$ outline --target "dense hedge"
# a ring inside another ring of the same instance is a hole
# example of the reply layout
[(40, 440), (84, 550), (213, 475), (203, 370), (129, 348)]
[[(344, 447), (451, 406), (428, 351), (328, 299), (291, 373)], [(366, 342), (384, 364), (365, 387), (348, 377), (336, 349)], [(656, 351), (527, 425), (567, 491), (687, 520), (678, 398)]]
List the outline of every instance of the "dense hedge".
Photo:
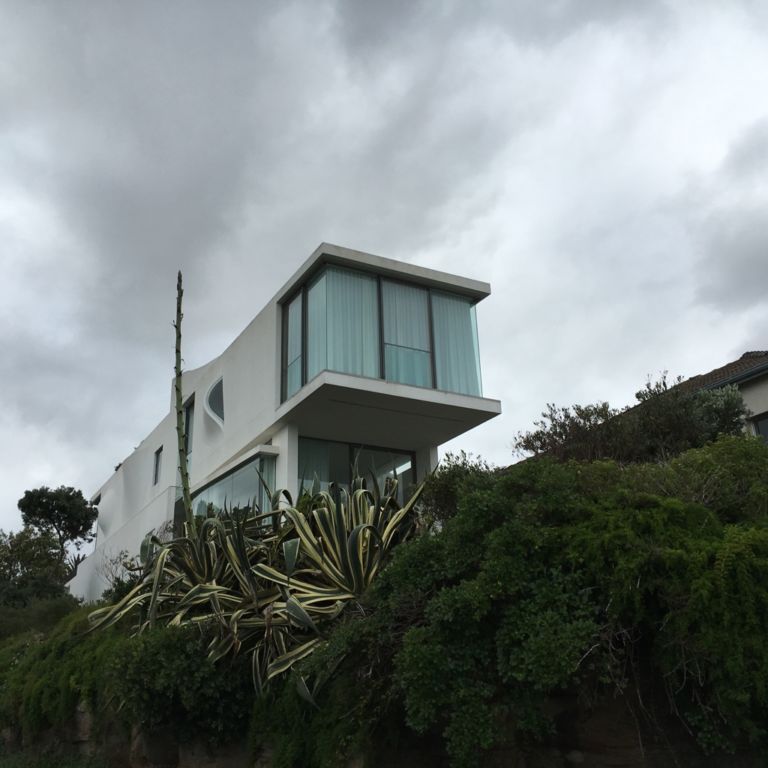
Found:
[(204, 641), (196, 631), (161, 630), (131, 640), (121, 629), (82, 635), (82, 613), (69, 618), (48, 638), (20, 637), (0, 648), (0, 719), (30, 733), (70, 717), (75, 702), (86, 699), (98, 711), (120, 699), (126, 719), (218, 741), (245, 732), (250, 711), (253, 748), (272, 745), (278, 767), (337, 767), (347, 755), (368, 753), (374, 761), (384, 743), (389, 755), (397, 743), (418, 741), (456, 766), (479, 766), (489, 750), (512, 742), (523, 747), (552, 738), (558, 725), (551, 717), (553, 698), (574, 697), (587, 703), (649, 685), (658, 693), (654, 703), (686, 724), (704, 751), (751, 749), (768, 756), (768, 450), (755, 439), (731, 436), (662, 464), (622, 466), (612, 462), (560, 463), (540, 458), (498, 472), (459, 458), (437, 474), (426, 489), (422, 535), (402, 545), (368, 594), (330, 634), (324, 647), (301, 664), (305, 679), (322, 683), (315, 693), (316, 708), (304, 701), (291, 679), (274, 686), (265, 699), (254, 701), (245, 660), (214, 667), (205, 660)]
[(319, 712), (304, 707), (290, 685), (273, 698), (264, 738), (278, 745), (279, 766), (338, 766), (341, 751), (359, 751), (408, 736), (400, 724), (442, 742), (454, 766), (480, 765), (487, 749), (514, 742), (521, 745), (550, 737), (555, 729), (547, 702), (568, 692), (588, 702), (648, 684), (659, 691), (658, 709), (676, 714), (706, 751), (767, 748), (768, 710), (768, 449), (757, 440), (730, 436), (664, 464), (620, 466), (612, 462), (568, 463), (537, 459), (494, 474), (460, 462), (434, 480), (427, 496), (440, 498), (449, 486), (459, 489), (455, 513), (428, 534), (401, 547), (359, 613), (335, 631), (325, 649), (306, 663), (306, 673), (336, 670), (318, 698)]
[(139, 724), (150, 730), (163, 730), (181, 740), (200, 739), (213, 744), (240, 737), (247, 731), (253, 704), (253, 691), (250, 668), (245, 657), (214, 666), (208, 659), (205, 639), (197, 629), (166, 628), (131, 637), (124, 627), (88, 632), (87, 616), (91, 609), (83, 608), (65, 618), (49, 636), (31, 633), (14, 637), (0, 646), (0, 724), (15, 729), (27, 743), (47, 729), (70, 727), (77, 706), (83, 702), (96, 716), (96, 724)]

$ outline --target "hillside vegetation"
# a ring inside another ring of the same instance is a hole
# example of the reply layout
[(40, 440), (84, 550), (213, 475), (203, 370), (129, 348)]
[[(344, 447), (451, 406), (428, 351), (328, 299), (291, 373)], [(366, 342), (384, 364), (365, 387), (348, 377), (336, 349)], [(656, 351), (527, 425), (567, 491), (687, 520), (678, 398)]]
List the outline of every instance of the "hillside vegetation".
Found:
[(729, 753), (768, 757), (768, 447), (744, 435), (727, 435), (662, 462), (562, 461), (543, 456), (498, 471), (464, 457), (450, 459), (429, 481), (411, 521), (416, 533), (398, 545), (372, 584), (320, 629), (320, 641), (284, 675), (275, 677), (261, 695), (254, 694), (250, 660), (246, 654), (227, 655), (215, 663), (207, 657), (212, 630), (204, 620), (183, 628), (157, 626), (133, 638), (129, 615), (112, 628), (89, 632), (84, 609), (69, 616), (50, 635), (15, 635), (0, 646), (0, 722), (27, 742), (71, 722), (76, 706), (84, 701), (104, 728), (117, 721), (220, 744), (248, 733), (254, 754), (267, 745), (280, 768), (337, 768), (350, 756), (366, 755), (366, 766), (391, 764), (392, 754), (419, 752), (422, 765), (479, 766), (504, 749), (535, 755), (571, 742), (573, 720), (608, 701), (628, 707), (637, 723), (638, 738), (685, 736), (699, 754), (716, 760)]

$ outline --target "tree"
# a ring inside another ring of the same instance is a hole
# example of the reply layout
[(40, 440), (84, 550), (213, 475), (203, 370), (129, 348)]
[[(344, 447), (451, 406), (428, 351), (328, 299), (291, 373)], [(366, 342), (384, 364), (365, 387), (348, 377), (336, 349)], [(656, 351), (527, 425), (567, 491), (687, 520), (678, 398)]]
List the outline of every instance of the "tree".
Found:
[(68, 569), (61, 560), (57, 539), (49, 532), (40, 532), (26, 526), (17, 533), (0, 531), (0, 606), (26, 606), (30, 601), (49, 599), (61, 596), (64, 592), (64, 585), (68, 575)]
[(61, 486), (53, 490), (45, 486), (35, 489), (26, 491), (18, 503), (18, 507), (22, 514), (24, 525), (32, 528), (39, 533), (52, 535), (56, 544), (60, 563), (67, 566), (71, 578), (84, 557), (79, 554), (68, 555), (68, 547), (72, 546), (79, 551), (83, 544), (93, 541), (92, 529), (98, 513), (97, 507), (87, 501), (80, 490), (70, 487)]
[(559, 460), (574, 460), (586, 461), (609, 459), (621, 462), (644, 462), (665, 461), (689, 449), (703, 446), (721, 434), (737, 435), (742, 432), (747, 412), (738, 388), (732, 385), (712, 390), (695, 390), (678, 379), (669, 382), (665, 373), (657, 382), (648, 381), (636, 395), (637, 405), (619, 410), (610, 407), (607, 402), (583, 406), (558, 407), (549, 403), (541, 419), (535, 422), (535, 430), (517, 434), (514, 445), (518, 452), (539, 456), (546, 455)]

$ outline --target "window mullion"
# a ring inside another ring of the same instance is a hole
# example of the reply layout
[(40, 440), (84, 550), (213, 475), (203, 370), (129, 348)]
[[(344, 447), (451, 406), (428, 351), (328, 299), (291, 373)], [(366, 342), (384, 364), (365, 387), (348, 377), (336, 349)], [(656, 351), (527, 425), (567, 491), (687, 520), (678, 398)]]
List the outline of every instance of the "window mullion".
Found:
[(383, 314), (382, 283), (381, 276), (377, 276), (377, 295), (379, 324), (379, 362), (380, 366), (379, 379), (386, 379), (385, 362), (384, 316)]
[(437, 381), (435, 355), (434, 328), (433, 311), (432, 290), (428, 289), (428, 319), (429, 333), (430, 355), (430, 364), (432, 381), (431, 386), (433, 388), (437, 388)]
[(301, 333), (301, 386), (305, 385), (307, 381), (307, 355), (308, 351), (307, 342), (308, 315), (307, 304), (307, 290), (306, 285), (301, 288), (302, 302)]

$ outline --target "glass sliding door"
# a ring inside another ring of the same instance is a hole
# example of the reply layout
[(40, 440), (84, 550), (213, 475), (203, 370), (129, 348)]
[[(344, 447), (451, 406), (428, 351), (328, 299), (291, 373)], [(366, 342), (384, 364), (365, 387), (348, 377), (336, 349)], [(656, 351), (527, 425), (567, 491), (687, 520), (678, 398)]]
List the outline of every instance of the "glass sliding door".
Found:
[(382, 493), (389, 492), (389, 484), (396, 479), (398, 484), (397, 489), (397, 498), (402, 505), (405, 501), (405, 497), (413, 485), (415, 480), (413, 461), (411, 454), (402, 453), (362, 447), (354, 450), (356, 468), (358, 473), (367, 483), (373, 477)]
[(426, 289), (406, 284), (382, 280), (382, 305), (385, 378), (390, 381), (425, 387), (433, 387), (432, 367), (429, 320), (429, 295)]
[(475, 308), (469, 300), (461, 296), (434, 291), (432, 295), (436, 387), (442, 390), (481, 397), (481, 385)]
[(299, 470), (299, 486), (300, 492), (306, 491), (312, 493), (328, 489), (330, 483), (336, 483), (345, 486), (349, 484), (351, 471), (351, 466), (349, 446), (344, 443), (307, 438), (299, 438), (298, 466)]
[(369, 488), (373, 478), (382, 492), (388, 489), (388, 485), (395, 477), (398, 482), (397, 498), (400, 503), (404, 503), (405, 498), (412, 488), (415, 479), (413, 455), (409, 453), (372, 448), (341, 442), (299, 437), (299, 492), (315, 493), (322, 490), (327, 490), (332, 482), (348, 489), (354, 475), (362, 477)]

